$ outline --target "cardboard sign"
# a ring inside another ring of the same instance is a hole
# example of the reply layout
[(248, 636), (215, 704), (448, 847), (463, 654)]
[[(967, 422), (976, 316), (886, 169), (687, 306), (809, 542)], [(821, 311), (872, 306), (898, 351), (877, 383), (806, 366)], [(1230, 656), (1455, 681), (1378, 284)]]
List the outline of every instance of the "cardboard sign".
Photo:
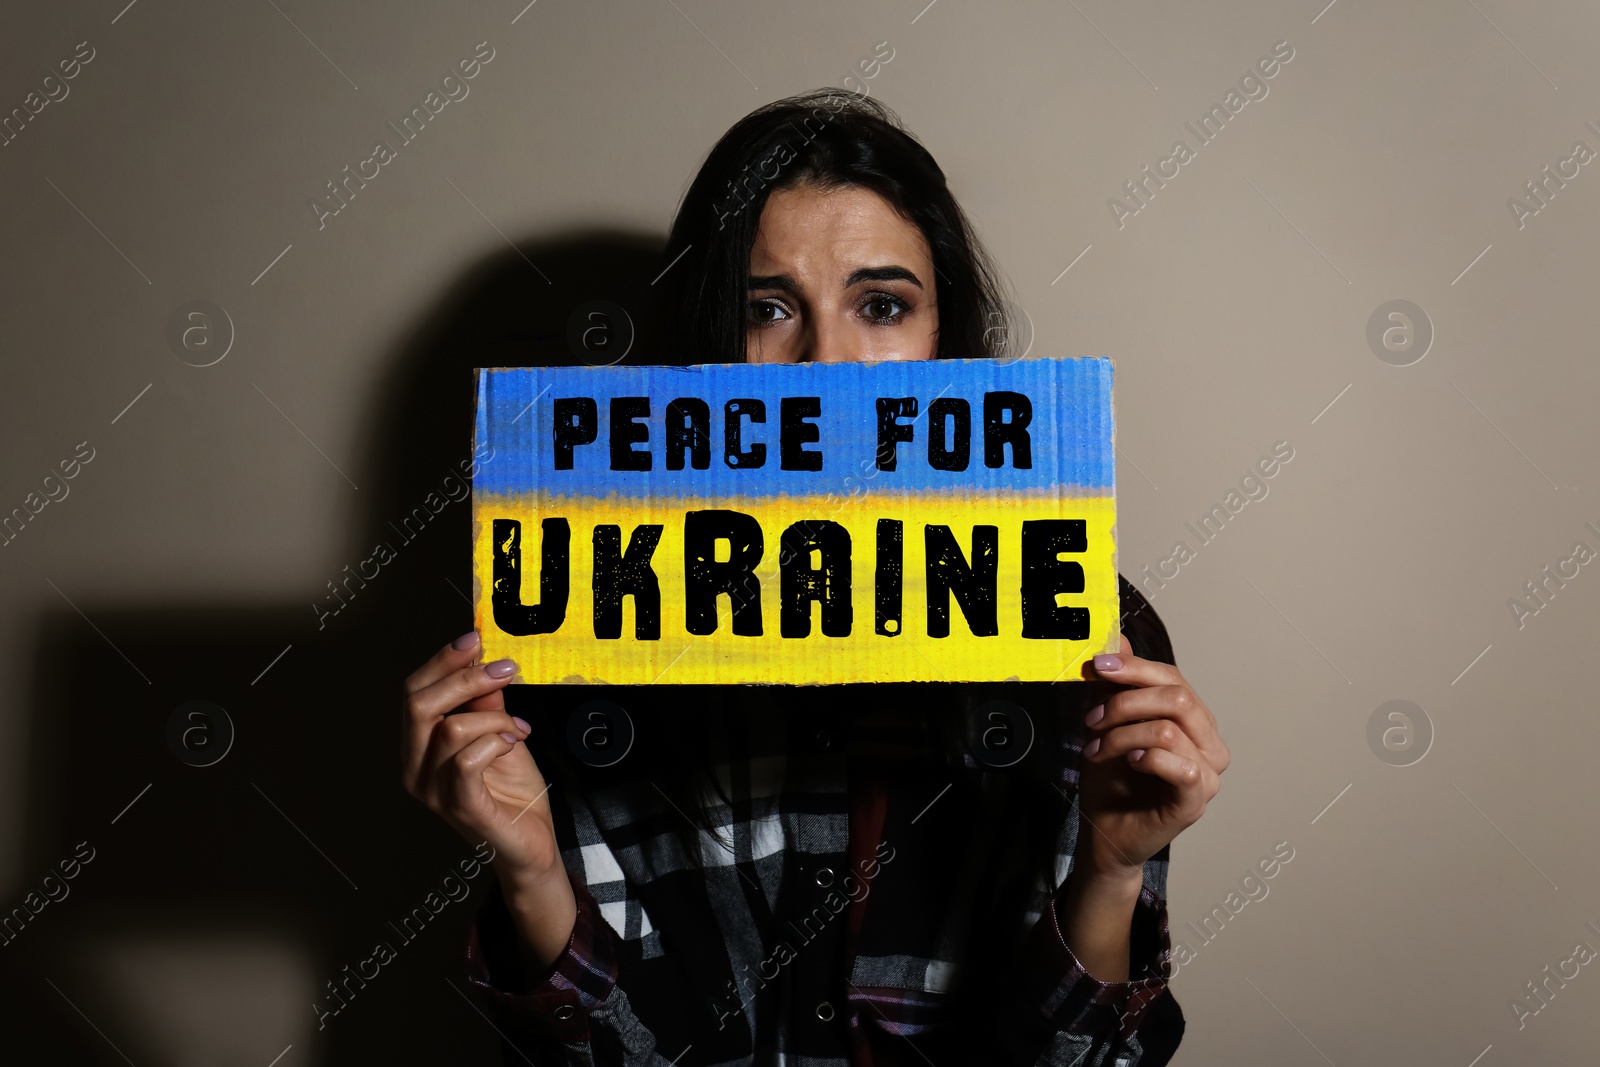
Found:
[(835, 364), (483, 369), (478, 372), (476, 448), (483, 461), (473, 484), (475, 605), (486, 658), (514, 657), (521, 682), (630, 684), (931, 682), (1076, 680), (1083, 659), (1119, 646), (1110, 360), (1087, 358), (1000, 363), (988, 360)]

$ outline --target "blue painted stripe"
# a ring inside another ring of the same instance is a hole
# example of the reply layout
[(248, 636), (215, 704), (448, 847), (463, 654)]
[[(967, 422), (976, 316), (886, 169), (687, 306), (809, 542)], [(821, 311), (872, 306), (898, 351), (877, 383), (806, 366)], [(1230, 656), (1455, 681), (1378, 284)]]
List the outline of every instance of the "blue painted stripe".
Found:
[[(877, 397), (917, 397), (912, 442), (898, 444), (896, 470), (879, 472), (870, 481), (873, 493), (1032, 490), (1052, 489), (1084, 495), (1108, 495), (1114, 483), (1112, 365), (1105, 357), (998, 362), (989, 360), (789, 365), (740, 364), (675, 367), (500, 368), (479, 370), (476, 441), (493, 449), (494, 461), (481, 467), (474, 487), (479, 492), (521, 494), (538, 490), (559, 495), (645, 497), (717, 497), (827, 494), (842, 491), (844, 481), (874, 471), (878, 444)], [(1031, 401), (1031, 469), (1015, 469), (1010, 446), (1002, 468), (987, 468), (984, 453), (984, 397), (1002, 391), (1021, 393)], [(705, 400), (710, 412), (710, 469), (665, 469), (667, 404), (680, 396)], [(970, 459), (964, 471), (934, 469), (929, 462), (929, 403), (937, 398), (968, 403), (971, 419)], [(780, 469), (780, 411), (783, 397), (817, 397), (822, 415), (809, 421), (820, 438), (802, 448), (823, 454), (821, 471)], [(610, 401), (629, 397), (649, 398), (649, 417), (637, 420), (649, 439), (631, 447), (651, 455), (650, 471), (610, 470)], [(572, 449), (572, 470), (557, 470), (555, 462), (555, 403), (580, 396), (595, 400), (596, 441)], [(734, 399), (757, 399), (765, 404), (765, 424), (741, 420), (744, 445), (766, 444), (766, 464), (758, 469), (732, 469), (725, 460), (725, 404)]]

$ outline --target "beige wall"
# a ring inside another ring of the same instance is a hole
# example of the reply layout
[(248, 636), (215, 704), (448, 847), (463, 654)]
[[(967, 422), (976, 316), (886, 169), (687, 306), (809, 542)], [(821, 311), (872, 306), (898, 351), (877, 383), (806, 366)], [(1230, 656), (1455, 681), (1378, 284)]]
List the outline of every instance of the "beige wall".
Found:
[[(0, 35), (0, 109), (15, 107), (84, 39), (95, 57), (0, 155), (4, 210), (0, 511), (16, 506), (83, 440), (96, 457), (0, 556), (0, 885), (8, 909), (81, 837), (101, 842), (109, 871), (39, 919), (82, 938), (133, 857), (116, 853), (118, 826), (71, 817), (73, 751), (122, 706), (48, 706), (48, 628), (109, 672), (143, 614), (200, 604), (304, 611), (360, 545), (380, 384), (420, 319), (472, 268), (520, 241), (592, 224), (660, 234), (714, 137), (751, 107), (802, 88), (837, 84), (884, 39), (895, 56), (870, 83), (938, 157), (1036, 329), (1035, 355), (1107, 354), (1118, 362), (1122, 570), (1137, 581), (1279, 441), (1295, 458), (1155, 595), (1188, 677), (1213, 707), (1235, 756), (1218, 800), (1174, 846), (1169, 900), (1175, 935), (1199, 950), (1173, 984), (1191, 1023), (1179, 1064), (1473, 1063), (1565, 1064), (1591, 1060), (1600, 978), (1587, 967), (1520, 1029), (1508, 1001), (1582, 939), (1600, 949), (1600, 871), (1592, 845), (1595, 644), (1600, 632), (1600, 566), (1585, 566), (1535, 615), (1518, 620), (1507, 600), (1581, 541), (1600, 551), (1593, 313), (1600, 165), (1586, 165), (1521, 225), (1506, 201), (1582, 141), (1600, 151), (1600, 8), (1580, 3), (1265, 4), (970, 3), (561, 3), (422, 4), (210, 3), (18, 5)], [(13, 1031), (109, 1055), (65, 998), (133, 1057), (178, 1062), (320, 1061), (310, 1013), (218, 999), (187, 1026), (197, 995), (244, 972), (298, 1005), (326, 967), (271, 932), (197, 943), (178, 914), (106, 946), (114, 981), (76, 984), (48, 970), (12, 977), (45, 1007)], [(307, 203), (484, 40), (495, 57), (430, 127), (321, 230)], [(1280, 40), (1294, 58), (1135, 215), (1118, 220), (1108, 201), (1177, 140)], [(227, 358), (205, 369), (180, 362), (164, 335), (175, 308), (201, 297), (225, 308), (237, 336)], [(1368, 719), (1391, 699), (1419, 704), (1436, 736), (1421, 763), (1393, 767), (1368, 747)], [(1368, 348), (1368, 317), (1397, 298), (1422, 307), (1436, 335), (1421, 362), (1393, 367)], [(1295, 858), (1204, 947), (1186, 931), (1283, 840)], [(316, 839), (315, 786), (279, 772), (280, 802)], [(127, 799), (155, 775), (129, 765), (106, 790)], [(137, 703), (145, 686), (132, 669), (113, 683)]]

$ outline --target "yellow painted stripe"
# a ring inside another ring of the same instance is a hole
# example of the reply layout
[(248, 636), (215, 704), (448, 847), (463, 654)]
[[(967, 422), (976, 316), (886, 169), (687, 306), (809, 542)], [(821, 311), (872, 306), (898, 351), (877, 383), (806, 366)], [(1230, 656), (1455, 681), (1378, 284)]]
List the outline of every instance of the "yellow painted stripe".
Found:
[[(687, 684), (712, 683), (833, 683), (912, 681), (1062, 681), (1079, 678), (1083, 659), (1119, 648), (1119, 601), (1114, 539), (1114, 500), (1109, 497), (1059, 497), (1040, 493), (1005, 492), (986, 497), (860, 495), (850, 499), (781, 497), (742, 501), (669, 499), (477, 497), (474, 501), (475, 602), (487, 658), (513, 657), (519, 665), (519, 680), (532, 683)], [(729, 597), (719, 597), (719, 627), (713, 635), (693, 636), (684, 628), (683, 515), (704, 508), (732, 508), (756, 517), (765, 534), (765, 554), (759, 568), (763, 637), (731, 634)], [(823, 636), (816, 604), (809, 638), (779, 637), (779, 537), (792, 522), (829, 518), (847, 528), (853, 544), (853, 625), (850, 637)], [(1024, 519), (1085, 519), (1089, 551), (1067, 557), (1084, 565), (1085, 593), (1060, 596), (1061, 604), (1090, 608), (1090, 637), (1087, 641), (1026, 640), (1021, 637), (1020, 532)], [(494, 518), (522, 522), (523, 602), (537, 602), (541, 519), (562, 516), (572, 525), (570, 594), (564, 623), (556, 633), (514, 637), (496, 628), (491, 606)], [(951, 635), (941, 639), (927, 636), (923, 524), (947, 524), (969, 556), (973, 525), (999, 526), (998, 595), (999, 636), (973, 637), (957, 601), (951, 597)], [(665, 528), (651, 562), (662, 590), (661, 638), (653, 641), (635, 641), (632, 598), (624, 599), (622, 639), (597, 640), (593, 631), (593, 526), (603, 523), (620, 525), (624, 547), (637, 524), (660, 524)], [(892, 638), (874, 633), (876, 520), (900, 519), (904, 524), (903, 633)]]

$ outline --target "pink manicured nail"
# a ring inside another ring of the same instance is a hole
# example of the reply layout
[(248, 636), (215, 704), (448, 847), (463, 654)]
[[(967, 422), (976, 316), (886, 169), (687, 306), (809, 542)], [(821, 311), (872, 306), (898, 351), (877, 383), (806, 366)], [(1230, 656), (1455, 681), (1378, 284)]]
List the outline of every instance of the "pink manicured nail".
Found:
[(1146, 749), (1134, 749), (1129, 754), (1129, 758), (1130, 762), (1137, 762), (1145, 755)]
[(503, 732), (498, 735), (509, 744), (515, 744), (519, 739), (510, 733)]
[(1104, 704), (1097, 705), (1086, 715), (1085, 720), (1086, 725), (1092, 726), (1101, 721), (1105, 713), (1105, 708)]
[(1091, 757), (1097, 753), (1101, 745), (1101, 739), (1096, 736), (1084, 749), (1084, 754)]
[(525, 734), (531, 733), (531, 727), (526, 721), (519, 717), (513, 716), (513, 721), (521, 731)]
[(479, 640), (479, 636), (477, 630), (472, 630), (458, 638), (452, 644), (452, 648), (457, 651), (466, 651), (476, 646)]
[(501, 659), (485, 665), (483, 669), (488, 676), (495, 679), (503, 679), (514, 673), (516, 669), (515, 661), (508, 659)]
[(1123, 668), (1122, 659), (1117, 655), (1108, 654), (1095, 656), (1092, 662), (1093, 669), (1100, 673), (1114, 672)]

